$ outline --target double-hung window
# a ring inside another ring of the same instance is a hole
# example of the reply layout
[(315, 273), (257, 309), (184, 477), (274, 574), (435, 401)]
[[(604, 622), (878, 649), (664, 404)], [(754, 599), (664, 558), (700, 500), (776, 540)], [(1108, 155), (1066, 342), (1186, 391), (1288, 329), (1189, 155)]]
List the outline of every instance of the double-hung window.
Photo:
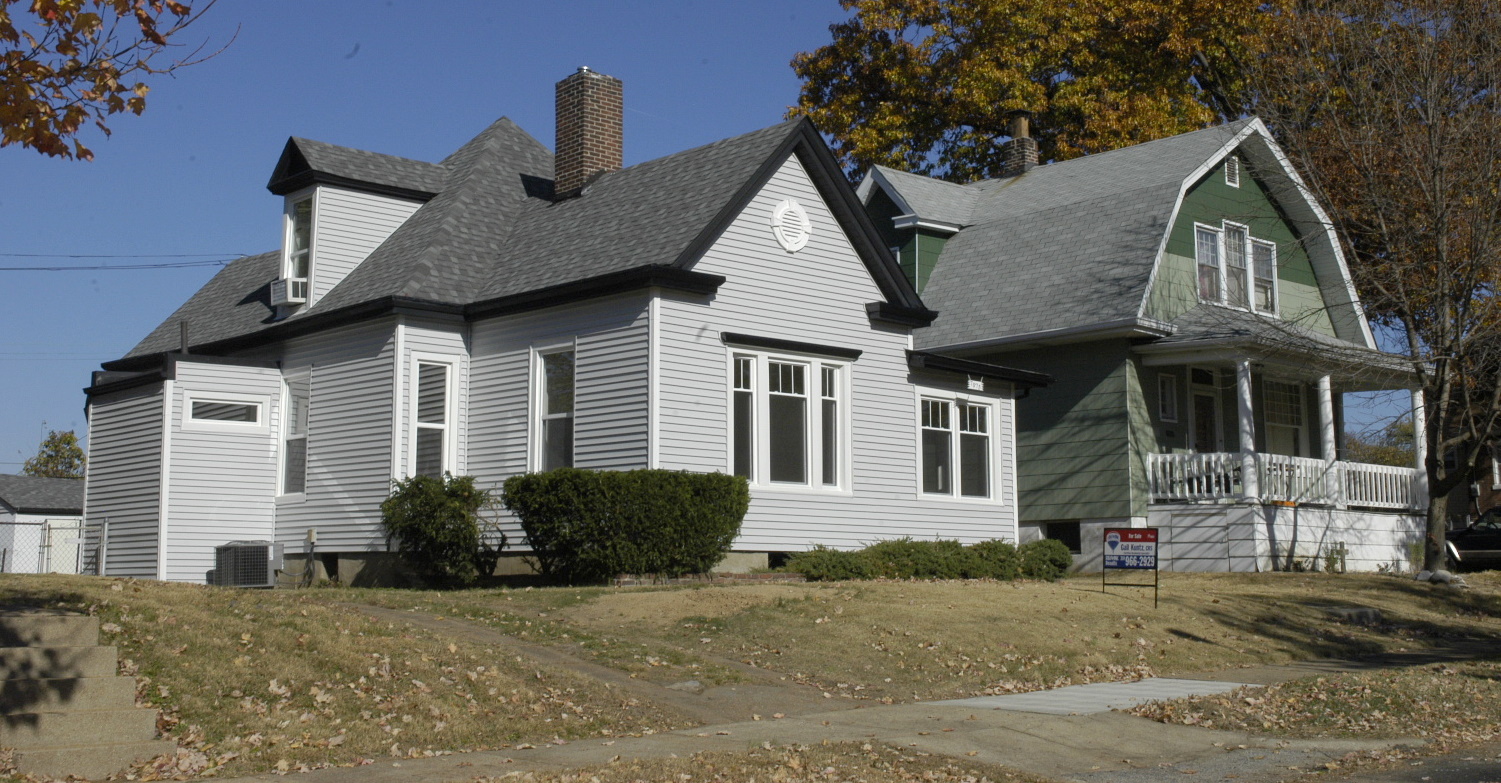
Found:
[(847, 364), (814, 358), (743, 353), (731, 355), (731, 398), (730, 467), (733, 474), (748, 477), (754, 484), (778, 487), (835, 490), (844, 487), (847, 446), (845, 412)]
[(287, 292), (292, 301), (308, 301), (311, 259), (313, 212), (314, 197), (309, 196), (289, 203), (287, 215), (286, 262), (285, 276), (288, 287)]
[(995, 420), (995, 407), (992, 403), (950, 398), (937, 398), (924, 396), (919, 399), (921, 443), (921, 489), (924, 494), (973, 499), (988, 499), (994, 496), (992, 430)]
[(286, 380), (285, 430), (283, 436), (283, 462), (282, 471), (283, 479), (282, 494), (299, 494), (305, 492), (306, 486), (308, 413), (310, 397), (310, 378), (306, 375)]
[(540, 471), (572, 466), (574, 462), (575, 362), (575, 354), (572, 349), (539, 352), (538, 405), (538, 437), (537, 463)]
[(1277, 305), (1276, 276), (1276, 250), (1274, 244), (1251, 236), (1246, 226), (1225, 221), (1220, 227), (1195, 225), (1195, 248), (1199, 301), (1222, 304), (1275, 316)]
[(440, 477), (452, 468), (450, 461), (453, 432), (450, 407), (452, 364), (418, 360), (415, 364), (415, 381), (413, 393), (412, 475)]

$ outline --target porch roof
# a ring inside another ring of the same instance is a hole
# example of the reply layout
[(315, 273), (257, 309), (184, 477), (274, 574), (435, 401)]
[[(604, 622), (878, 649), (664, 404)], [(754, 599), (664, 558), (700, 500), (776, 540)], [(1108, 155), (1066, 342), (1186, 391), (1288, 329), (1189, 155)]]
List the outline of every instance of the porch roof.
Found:
[(1348, 390), (1374, 390), (1414, 387), (1416, 382), (1410, 363), (1402, 356), (1375, 350), (1314, 331), (1297, 323), (1216, 305), (1201, 304), (1173, 321), (1171, 335), (1138, 345), (1134, 349), (1149, 366), (1196, 362), (1213, 363), (1245, 358), (1264, 364), (1275, 364), (1305, 376), (1332, 375)]

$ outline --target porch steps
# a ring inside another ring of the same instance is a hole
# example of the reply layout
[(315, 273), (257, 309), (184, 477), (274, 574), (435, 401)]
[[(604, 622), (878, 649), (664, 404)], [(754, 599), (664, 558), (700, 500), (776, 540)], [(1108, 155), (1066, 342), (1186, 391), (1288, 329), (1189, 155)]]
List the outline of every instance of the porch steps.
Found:
[(91, 617), (37, 609), (0, 609), (0, 672), (5, 676), (0, 687), (0, 746), (14, 749), (14, 763), (19, 771), (37, 775), (100, 778), (123, 769), (131, 762), (175, 751), (175, 742), (156, 739), (157, 711), (135, 707), (135, 679), (116, 675), (117, 648), (98, 645), (98, 619)]

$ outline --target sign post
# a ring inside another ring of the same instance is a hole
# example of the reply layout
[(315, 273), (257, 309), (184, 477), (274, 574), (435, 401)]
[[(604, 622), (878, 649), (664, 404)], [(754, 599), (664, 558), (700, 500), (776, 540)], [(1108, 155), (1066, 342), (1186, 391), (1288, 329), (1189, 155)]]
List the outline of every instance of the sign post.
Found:
[[(1102, 592), (1109, 586), (1145, 587), (1150, 586), (1154, 589), (1154, 609), (1158, 606), (1160, 575), (1158, 567), (1158, 528), (1105, 528), (1103, 541)], [(1152, 584), (1108, 582), (1108, 573), (1112, 570), (1151, 570), (1154, 575)]]

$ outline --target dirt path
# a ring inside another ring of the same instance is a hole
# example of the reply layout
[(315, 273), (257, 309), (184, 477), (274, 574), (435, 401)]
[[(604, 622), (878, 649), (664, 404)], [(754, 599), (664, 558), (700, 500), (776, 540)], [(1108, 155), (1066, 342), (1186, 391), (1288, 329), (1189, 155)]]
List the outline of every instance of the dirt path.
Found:
[(728, 659), (713, 657), (712, 662), (736, 672), (750, 682), (706, 688), (699, 692), (672, 688), (636, 678), (621, 671), (585, 660), (554, 647), (525, 642), (501, 631), (466, 620), (417, 611), (394, 609), (361, 604), (344, 604), (349, 609), (385, 622), (406, 624), (434, 632), (444, 636), (494, 648), (595, 679), (608, 687), (651, 702), (702, 725), (709, 725), (757, 720), (757, 716), (798, 715), (859, 707), (853, 700), (827, 697), (818, 689), (792, 681), (789, 677)]

